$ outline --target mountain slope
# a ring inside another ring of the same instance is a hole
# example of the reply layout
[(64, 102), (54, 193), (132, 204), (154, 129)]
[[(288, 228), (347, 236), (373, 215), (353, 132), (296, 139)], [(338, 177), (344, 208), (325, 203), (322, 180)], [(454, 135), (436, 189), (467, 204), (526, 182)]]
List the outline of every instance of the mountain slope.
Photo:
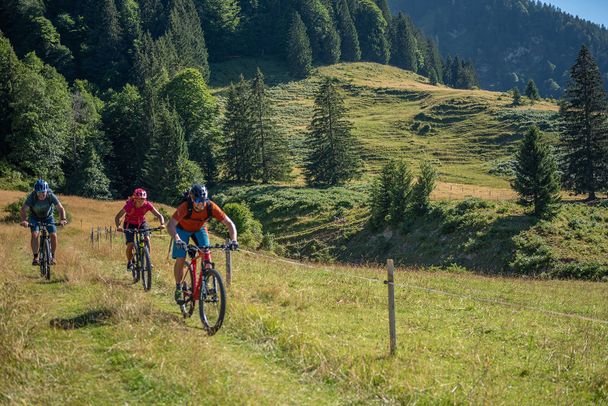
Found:
[(565, 13), (553, 6), (526, 0), (467, 0), (463, 1), (441, 0), (388, 0), (393, 12), (403, 11), (409, 14), (417, 25), (428, 35), (435, 38), (443, 55), (457, 55), (474, 60), (482, 88), (505, 90), (517, 86), (523, 91), (529, 79), (534, 79), (543, 96), (560, 96), (567, 83), (568, 73), (582, 44), (586, 44), (596, 58), (606, 81), (608, 77), (608, 29)]
[[(427, 159), (437, 163), (441, 181), (508, 188), (508, 181), (503, 177), (496, 176), (496, 166), (511, 159), (517, 142), (529, 124), (536, 124), (553, 139), (559, 128), (559, 121), (556, 104), (545, 102), (513, 108), (509, 94), (479, 90), (463, 90), (431, 85), (426, 78), (402, 69), (373, 63), (344, 63), (318, 68), (310, 78), (298, 81), (286, 81), (279, 65), (270, 65), (266, 59), (265, 66), (270, 87), (269, 96), (275, 105), (277, 126), (289, 136), (291, 148), (295, 155), (295, 162), (301, 163), (306, 153), (305, 134), (312, 115), (315, 92), (322, 78), (327, 76), (335, 78), (344, 96), (348, 110), (347, 117), (353, 124), (353, 132), (360, 142), (365, 163), (365, 182), (391, 158), (405, 159), (416, 168), (420, 159)], [(228, 82), (238, 80), (237, 67), (254, 65), (250, 61), (240, 59), (229, 63), (212, 65), (217, 79), (212, 78), (215, 94), (223, 98)]]

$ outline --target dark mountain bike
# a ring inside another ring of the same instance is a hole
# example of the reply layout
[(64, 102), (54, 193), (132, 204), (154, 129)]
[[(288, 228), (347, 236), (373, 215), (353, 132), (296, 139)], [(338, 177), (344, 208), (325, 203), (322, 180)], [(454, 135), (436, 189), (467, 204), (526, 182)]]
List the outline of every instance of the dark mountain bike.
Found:
[(40, 229), (39, 246), (38, 257), (40, 269), (40, 273), (46, 280), (50, 280), (51, 274), (52, 256), (52, 252), (50, 239), (50, 235), (47, 229), (47, 227), (56, 225), (53, 223), (29, 223), (28, 225), (31, 227), (38, 226)]
[(154, 228), (132, 229), (123, 229), (124, 233), (134, 233), (134, 250), (133, 265), (131, 269), (134, 284), (138, 282), (141, 278), (144, 290), (145, 291), (150, 290), (152, 283), (152, 267), (153, 267), (150, 256), (150, 249), (149, 244), (145, 241), (144, 236), (148, 233), (162, 230), (164, 227), (158, 227)]
[[(221, 328), (225, 316), (226, 308), (226, 294), (222, 278), (219, 272), (216, 270), (213, 262), (205, 264), (203, 257), (205, 250), (210, 249), (215, 249), (230, 250), (230, 245), (218, 245), (199, 247), (192, 245), (188, 245), (187, 251), (190, 261), (186, 261), (185, 266), (184, 279), (182, 282), (183, 300), (178, 302), (184, 318), (192, 317), (197, 300), (199, 303), (199, 316), (204, 328), (210, 336), (214, 334)], [(201, 265), (197, 275), (197, 265), (200, 260)]]

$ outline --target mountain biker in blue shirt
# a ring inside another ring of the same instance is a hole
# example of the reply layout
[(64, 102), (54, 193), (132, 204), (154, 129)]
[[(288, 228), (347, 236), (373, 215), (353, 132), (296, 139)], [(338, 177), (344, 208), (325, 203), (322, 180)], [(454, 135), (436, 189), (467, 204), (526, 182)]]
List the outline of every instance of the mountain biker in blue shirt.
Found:
[[(60, 216), (60, 225), (67, 225), (66, 213), (64, 208), (52, 191), (46, 181), (39, 179), (34, 186), (34, 190), (26, 199), (21, 208), (21, 226), (31, 228), (31, 246), (33, 253), (33, 258), (32, 265), (39, 265), (38, 255), (39, 245), (40, 223), (53, 224), (46, 227), (50, 235), (52, 255), (51, 263), (56, 264), (55, 255), (57, 244), (57, 239), (56, 228), (53, 213), (53, 209), (55, 205)], [(27, 213), (29, 207), (29, 215)]]

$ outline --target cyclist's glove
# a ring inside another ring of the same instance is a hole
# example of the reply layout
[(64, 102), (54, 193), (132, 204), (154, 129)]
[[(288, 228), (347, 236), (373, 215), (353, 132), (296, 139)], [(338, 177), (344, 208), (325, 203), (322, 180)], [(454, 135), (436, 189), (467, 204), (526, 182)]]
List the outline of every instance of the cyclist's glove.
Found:
[(233, 240), (230, 244), (230, 249), (234, 251), (238, 250), (239, 246), (238, 242), (235, 240)]
[(184, 241), (180, 239), (175, 241), (176, 246), (185, 251), (187, 250), (187, 243)]

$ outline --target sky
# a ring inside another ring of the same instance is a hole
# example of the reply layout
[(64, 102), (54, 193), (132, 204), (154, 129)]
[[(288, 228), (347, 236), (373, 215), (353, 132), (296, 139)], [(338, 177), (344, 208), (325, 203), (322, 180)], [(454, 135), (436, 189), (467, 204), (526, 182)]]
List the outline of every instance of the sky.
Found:
[(585, 19), (608, 27), (608, 0), (542, 0), (543, 2), (555, 5), (567, 13), (578, 16)]

